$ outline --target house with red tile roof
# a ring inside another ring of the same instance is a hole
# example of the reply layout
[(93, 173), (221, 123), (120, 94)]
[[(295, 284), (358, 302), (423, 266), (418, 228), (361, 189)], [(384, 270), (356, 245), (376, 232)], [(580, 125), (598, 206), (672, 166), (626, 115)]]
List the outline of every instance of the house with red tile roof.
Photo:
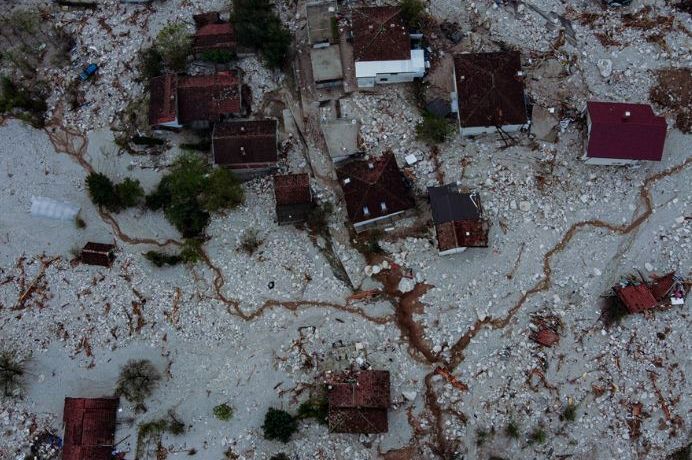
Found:
[(440, 187), (429, 187), (428, 192), (437, 238), (439, 254), (444, 255), (459, 253), (470, 247), (488, 247), (489, 224), (483, 213), (480, 197), (477, 193), (467, 193), (462, 191), (458, 184), (450, 184)]
[(328, 409), (328, 424), (330, 432), (343, 433), (384, 433), (388, 431), (388, 416), (387, 412), (390, 405), (390, 376), (388, 371), (378, 370), (367, 370), (327, 375)]
[(586, 116), (587, 129), (583, 160), (588, 164), (601, 165), (623, 165), (635, 163), (643, 160), (648, 161), (660, 161), (663, 155), (667, 126), (665, 118), (655, 115), (650, 105), (591, 101), (587, 103)]
[(169, 127), (178, 128), (184, 126), (189, 126), (195, 128), (205, 128), (228, 117), (240, 115), (242, 111), (242, 104), (241, 81), (237, 71), (226, 71), (210, 75), (188, 76), (178, 76), (174, 74), (168, 74), (153, 78), (150, 82), (150, 93), (149, 124), (153, 127)]
[(111, 460), (115, 443), (116, 415), (119, 402), (119, 398), (65, 398), (63, 419), (65, 428), (62, 460)]
[(214, 125), (212, 136), (212, 156), (215, 164), (228, 167), (238, 172), (255, 173), (267, 171), (275, 167), (278, 160), (278, 122), (274, 119), (265, 119), (261, 120), (228, 120)]
[(357, 83), (358, 87), (365, 88), (373, 87), (377, 84), (412, 82), (416, 78), (423, 78), (429, 64), (426, 60), (424, 50), (416, 45), (422, 39), (422, 35), (410, 33), (403, 18), (399, 7), (390, 6), (354, 8), (352, 12), (351, 31), (353, 42), (353, 50)]
[(193, 37), (192, 47), (193, 51), (196, 55), (200, 55), (206, 52), (215, 51), (222, 51), (230, 53), (235, 53), (237, 47), (237, 43), (234, 26), (229, 22), (221, 20), (219, 11), (198, 14), (193, 16), (196, 26), (196, 31)]
[(468, 136), (501, 131), (508, 133), (519, 131), (528, 127), (529, 122), (524, 91), (524, 75), (521, 68), (520, 54), (515, 51), (505, 51), (486, 53), (463, 53), (454, 56), (453, 76), (454, 92), (452, 99), (452, 111), (456, 112), (461, 135)]
[(379, 225), (390, 223), (397, 218), (402, 217), (407, 210), (412, 209), (415, 205), (415, 201), (410, 192), (410, 187), (400, 170), (392, 153), (387, 153), (379, 158), (367, 160), (355, 160), (345, 163), (336, 170), (337, 175), (344, 194), (348, 214), (356, 231), (360, 232)]
[(294, 174), (276, 175), (273, 177), (274, 181), (274, 191), (276, 206), (277, 220), (280, 225), (301, 223), (305, 221), (314, 206), (312, 193), (308, 174), (303, 173), (301, 174)]

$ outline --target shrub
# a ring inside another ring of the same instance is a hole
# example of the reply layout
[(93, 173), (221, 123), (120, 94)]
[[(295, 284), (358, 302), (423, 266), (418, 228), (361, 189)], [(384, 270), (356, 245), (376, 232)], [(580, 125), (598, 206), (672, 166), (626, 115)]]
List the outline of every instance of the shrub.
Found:
[(529, 436), (529, 443), (531, 444), (535, 443), (537, 444), (541, 444), (545, 442), (546, 440), (546, 434), (544, 430), (542, 428), (538, 427), (538, 428), (534, 429)]
[(175, 71), (182, 71), (186, 69), (187, 59), (191, 52), (192, 41), (186, 25), (183, 23), (171, 23), (164, 27), (157, 36), (154, 42), (154, 48), (160, 55), (163, 62), (168, 69)]
[(162, 75), (164, 70), (163, 67), (163, 58), (158, 49), (154, 45), (143, 49), (139, 53), (139, 67), (141, 79), (147, 81), (155, 77)]
[(425, 4), (420, 0), (401, 0), (400, 6), (403, 19), (409, 27), (414, 28), (418, 27), (424, 14), (425, 8)]
[(9, 78), (4, 76), (0, 78), (0, 113), (7, 113), (16, 110), (20, 110), (19, 118), (25, 121), (36, 128), (43, 128), (45, 121), (45, 113), (48, 108), (41, 90), (35, 90), (42, 86), (34, 82), (33, 91), (16, 83)]
[(568, 421), (571, 422), (575, 420), (577, 415), (576, 406), (573, 402), (568, 402), (568, 404), (564, 407), (562, 412), (560, 416), (560, 420), (564, 421)]
[(124, 366), (117, 381), (115, 393), (135, 405), (135, 410), (146, 410), (143, 403), (146, 398), (150, 396), (156, 386), (161, 378), (160, 374), (150, 361), (146, 360), (130, 360)]
[(202, 204), (208, 212), (214, 212), (239, 205), (243, 200), (243, 189), (235, 175), (230, 170), (223, 168), (215, 168), (208, 177), (203, 196), (201, 198)]
[(160, 267), (167, 265), (173, 266), (179, 264), (182, 260), (182, 256), (173, 254), (168, 254), (158, 251), (152, 251), (145, 252), (144, 257), (153, 263), (155, 266)]
[(476, 445), (480, 447), (481, 446), (489, 439), (490, 435), (490, 434), (487, 430), (483, 429), (477, 429), (476, 432)]
[(122, 208), (133, 207), (139, 205), (145, 195), (144, 191), (138, 180), (134, 180), (130, 178), (126, 178), (123, 182), (116, 185), (115, 188), (115, 193), (117, 197), (118, 205)]
[(290, 460), (289, 456), (286, 454), (282, 452), (274, 455), (269, 459), (271, 460)]
[(321, 233), (327, 229), (329, 216), (333, 213), (333, 204), (327, 201), (322, 203), (311, 210), (307, 217), (307, 224), (315, 233)]
[(430, 144), (438, 144), (444, 142), (452, 133), (454, 129), (453, 125), (446, 119), (437, 116), (426, 111), (423, 115), (423, 119), (416, 127), (417, 138), (420, 140)]
[(299, 406), (297, 418), (302, 419), (309, 418), (313, 418), (322, 424), (327, 424), (328, 408), (328, 400), (324, 397), (317, 397), (315, 398), (311, 398), (304, 402)]
[(179, 255), (182, 262), (189, 264), (194, 264), (198, 262), (202, 257), (202, 241), (197, 239), (186, 239), (183, 243), (181, 250)]
[(510, 437), (515, 439), (518, 438), (520, 433), (518, 424), (515, 420), (511, 419), (507, 425), (505, 429), (505, 431), (506, 435)]
[(270, 440), (278, 440), (282, 442), (287, 443), (292, 435), (297, 431), (297, 423), (294, 417), (287, 412), (279, 409), (269, 408), (265, 416), (264, 423), (262, 427), (264, 431), (264, 438)]
[(202, 53), (200, 57), (202, 60), (210, 62), (222, 64), (231, 62), (235, 58), (234, 54), (226, 50), (209, 50)]
[(6, 350), (2, 350), (0, 353), (0, 387), (2, 385), (3, 397), (10, 397), (19, 396), (23, 389), (24, 365), (24, 361), (18, 358), (16, 351)]
[(218, 405), (213, 408), (213, 412), (216, 418), (222, 421), (230, 421), (233, 416), (233, 411), (232, 407), (225, 403), (223, 403)]
[(231, 20), (234, 24), (239, 44), (259, 50), (265, 58), (269, 67), (279, 67), (286, 61), (291, 41), (291, 33), (283, 24), (274, 11), (273, 1), (267, 0), (232, 0), (232, 12)]
[(263, 241), (258, 238), (258, 232), (253, 229), (249, 229), (244, 232), (240, 243), (240, 249), (247, 253), (248, 255), (252, 255), (261, 245)]
[(111, 179), (101, 173), (92, 172), (87, 176), (86, 181), (87, 188), (92, 201), (95, 205), (103, 207), (111, 211), (115, 211), (119, 209), (115, 187)]

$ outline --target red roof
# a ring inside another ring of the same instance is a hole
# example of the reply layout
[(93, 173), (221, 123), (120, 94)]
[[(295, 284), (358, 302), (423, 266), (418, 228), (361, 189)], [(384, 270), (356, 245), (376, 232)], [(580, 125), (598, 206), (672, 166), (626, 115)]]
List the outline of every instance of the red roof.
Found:
[(235, 30), (232, 24), (226, 22), (224, 23), (212, 23), (201, 26), (196, 32), (193, 38), (193, 50), (198, 53), (217, 49), (229, 51), (234, 51), (237, 45), (235, 35)]
[(212, 137), (212, 147), (213, 157), (216, 164), (239, 168), (256, 167), (261, 167), (277, 163), (277, 121), (273, 119), (265, 119), (263, 120), (245, 120), (227, 121), (215, 125)]
[(353, 224), (394, 214), (415, 207), (415, 202), (392, 153), (388, 153), (377, 159), (353, 161), (345, 164), (336, 171), (344, 194), (348, 213)]
[(481, 204), (480, 197), (477, 193), (466, 193), (461, 191), (457, 184), (449, 184), (441, 187), (429, 187), (428, 191), (433, 218), (436, 230), (439, 250), (443, 252), (456, 248), (475, 247), (488, 247), (489, 222), (483, 217), (483, 209)]
[(615, 292), (618, 298), (630, 313), (638, 313), (655, 307), (657, 303), (648, 286), (641, 284), (639, 285), (630, 285), (623, 287), (616, 287)]
[(63, 460), (110, 460), (114, 444), (118, 398), (98, 398), (94, 399), (80, 398), (65, 398), (63, 421), (65, 425)]
[(587, 149), (587, 157), (595, 158), (660, 161), (663, 154), (667, 125), (664, 117), (655, 116), (651, 106), (643, 104), (613, 103), (592, 101), (587, 103), (587, 110), (591, 123)]
[(216, 122), (220, 120), (223, 115), (241, 113), (241, 86), (239, 76), (234, 70), (230, 72), (220, 72), (213, 75), (191, 76), (179, 77), (177, 85), (178, 109), (178, 121), (183, 125), (198, 121)]
[(661, 301), (667, 297), (671, 295), (672, 290), (676, 283), (675, 278), (674, 280), (675, 272), (670, 273), (660, 277), (654, 277), (650, 287), (650, 290), (653, 296), (657, 301)]
[(157, 126), (166, 123), (176, 122), (176, 114), (177, 78), (175, 74), (167, 74), (151, 79), (149, 85), (150, 96), (149, 117), (149, 122), (150, 126)]
[(387, 410), (390, 404), (390, 380), (388, 371), (375, 370), (371, 371), (362, 371), (334, 375), (328, 381), (328, 394), (329, 410), (328, 417), (329, 427), (332, 432), (353, 433), (379, 433), (388, 431)]
[(363, 61), (367, 62), (374, 61), (409, 60), (411, 56), (411, 39), (402, 17), (400, 7), (383, 6), (381, 7), (366, 7), (353, 9), (352, 19), (353, 48), (355, 61)]
[(312, 202), (312, 196), (310, 188), (309, 178), (308, 174), (290, 174), (286, 175), (274, 175), (274, 186), (276, 202), (277, 206), (286, 205), (304, 204)]

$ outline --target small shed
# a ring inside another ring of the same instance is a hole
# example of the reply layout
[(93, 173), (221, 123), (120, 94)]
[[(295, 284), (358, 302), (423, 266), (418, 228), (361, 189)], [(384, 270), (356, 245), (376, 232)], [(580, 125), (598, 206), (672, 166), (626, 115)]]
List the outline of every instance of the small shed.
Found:
[(364, 371), (346, 372), (329, 376), (327, 380), (328, 400), (328, 424), (331, 432), (344, 433), (384, 433), (388, 431), (388, 420), (387, 411), (390, 405), (390, 376), (388, 371), (380, 370), (368, 370)]
[(88, 242), (81, 251), (80, 260), (84, 263), (90, 265), (98, 265), (106, 267), (110, 267), (115, 258), (115, 245), (111, 244)]
[(613, 288), (618, 299), (625, 307), (629, 313), (639, 313), (654, 308), (658, 303), (656, 299), (652, 294), (648, 286), (644, 284), (621, 286)]
[(276, 205), (277, 220), (280, 225), (300, 223), (306, 221), (309, 214), (313, 207), (313, 199), (308, 174), (298, 174), (274, 175), (274, 186)]
[(65, 398), (63, 419), (65, 428), (64, 437), (63, 460), (111, 460), (115, 442), (116, 416), (119, 403), (119, 398)]

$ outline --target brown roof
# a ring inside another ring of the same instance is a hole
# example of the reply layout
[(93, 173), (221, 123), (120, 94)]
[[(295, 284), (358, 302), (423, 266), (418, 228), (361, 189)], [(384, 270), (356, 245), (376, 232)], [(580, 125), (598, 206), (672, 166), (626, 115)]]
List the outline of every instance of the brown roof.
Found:
[(116, 422), (116, 415), (119, 399), (115, 398), (98, 398), (94, 399), (80, 398), (65, 398), (64, 413), (63, 419), (65, 424), (63, 460), (110, 460), (114, 441)]
[(407, 60), (411, 58), (411, 42), (409, 33), (402, 17), (400, 8), (391, 6), (373, 7), (354, 8), (352, 16), (353, 49), (355, 61), (374, 61)]
[(235, 30), (232, 24), (227, 22), (223, 23), (214, 23), (205, 25), (199, 28), (193, 37), (193, 50), (197, 53), (218, 49), (219, 50), (234, 51), (237, 44), (235, 34)]
[(390, 380), (388, 371), (376, 370), (372, 371), (362, 371), (333, 375), (328, 381), (328, 396), (329, 408), (328, 419), (330, 431), (348, 433), (376, 433), (387, 432), (388, 428), (387, 410), (390, 404)]
[(457, 248), (474, 247), (488, 247), (488, 239), (489, 225), (487, 220), (463, 220), (443, 223), (435, 226), (438, 243), (438, 250), (445, 251)]
[(618, 298), (630, 313), (638, 313), (655, 307), (657, 303), (648, 286), (644, 284), (638, 285), (630, 285), (623, 287), (616, 287), (615, 292)]
[(394, 154), (388, 153), (377, 159), (353, 161), (345, 164), (336, 171), (344, 194), (349, 216), (353, 224), (389, 215), (415, 207), (415, 202), (401, 172), (398, 168)]
[(429, 187), (428, 192), (437, 235), (439, 251), (445, 251), (457, 248), (470, 247), (488, 247), (488, 238), (489, 224), (483, 216), (483, 210), (479, 195), (475, 193), (463, 193), (455, 183), (439, 187)]
[(276, 202), (277, 206), (311, 203), (312, 199), (308, 174), (290, 174), (286, 175), (274, 175), (274, 187)]
[(521, 64), (519, 52), (513, 51), (505, 52), (457, 54), (454, 59), (459, 110), (459, 121), (461, 127), (485, 127), (509, 125), (526, 123), (528, 119), (525, 106), (523, 78), (517, 74), (521, 71)]
[(228, 121), (215, 125), (212, 137), (212, 148), (215, 164), (242, 167), (262, 166), (277, 163), (277, 121), (273, 119), (266, 119), (262, 120), (252, 120)]
[(149, 122), (150, 126), (156, 126), (164, 123), (175, 122), (176, 116), (177, 78), (175, 74), (167, 74), (151, 79), (149, 85), (150, 96), (149, 117)]
[(217, 122), (224, 114), (236, 114), (241, 112), (241, 86), (237, 71), (220, 72), (213, 75), (191, 76), (179, 77), (177, 85), (178, 95), (178, 119), (180, 124), (187, 124), (197, 121), (204, 121)]

